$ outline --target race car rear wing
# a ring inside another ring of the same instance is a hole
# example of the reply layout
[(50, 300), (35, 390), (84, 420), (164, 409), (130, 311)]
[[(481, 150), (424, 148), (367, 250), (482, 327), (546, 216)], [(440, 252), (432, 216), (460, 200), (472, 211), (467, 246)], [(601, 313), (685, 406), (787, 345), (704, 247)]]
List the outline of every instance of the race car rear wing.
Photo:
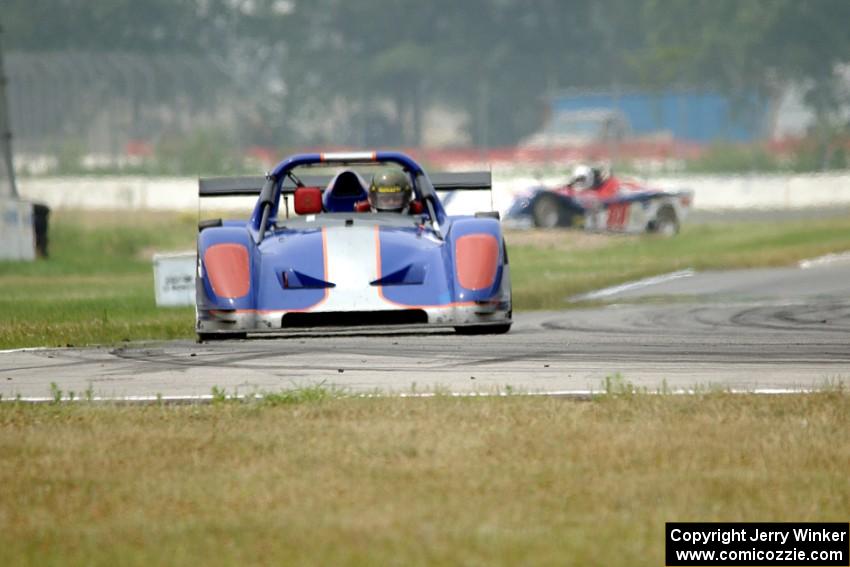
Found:
[(492, 190), (492, 179), (490, 171), (473, 171), (471, 172), (435, 172), (429, 176), (436, 191), (468, 190)]
[[(199, 197), (256, 196), (260, 194), (266, 182), (266, 178), (262, 176), (246, 176), (242, 177), (227, 177), (199, 178)], [(472, 190), (490, 190), (492, 186), (491, 172), (487, 171), (477, 171), (475, 172), (440, 172), (432, 173), (429, 177), (435, 190), (439, 191)], [(332, 179), (333, 175), (302, 176), (300, 179), (305, 187), (326, 187)], [(282, 189), (284, 193), (295, 193), (296, 184), (289, 178), (285, 178)]]

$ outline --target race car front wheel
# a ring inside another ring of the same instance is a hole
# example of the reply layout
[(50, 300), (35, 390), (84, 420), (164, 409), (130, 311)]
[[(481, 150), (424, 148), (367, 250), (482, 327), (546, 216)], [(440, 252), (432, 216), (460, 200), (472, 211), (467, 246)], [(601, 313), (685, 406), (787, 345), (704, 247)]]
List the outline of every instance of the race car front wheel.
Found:
[(532, 206), (532, 214), (535, 226), (541, 228), (553, 228), (560, 225), (562, 216), (561, 205), (555, 196), (547, 194), (541, 194), (534, 202)]

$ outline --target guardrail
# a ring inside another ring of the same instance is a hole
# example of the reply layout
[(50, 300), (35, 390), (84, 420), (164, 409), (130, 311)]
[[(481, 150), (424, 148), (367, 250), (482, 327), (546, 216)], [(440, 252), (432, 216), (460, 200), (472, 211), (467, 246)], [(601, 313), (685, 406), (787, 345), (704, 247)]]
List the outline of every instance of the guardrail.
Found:
[[(786, 175), (755, 174), (728, 176), (658, 176), (647, 180), (648, 186), (666, 189), (690, 188), (695, 192), (694, 208), (707, 210), (760, 208), (789, 209), (838, 205), (850, 205), (850, 172)], [(165, 178), (149, 177), (115, 177), (43, 178), (19, 178), (19, 191), (22, 197), (30, 200), (44, 202), (52, 208), (131, 210), (198, 210), (197, 179), (182, 177)], [(503, 210), (508, 207), (514, 195), (541, 182), (554, 184), (563, 179), (549, 178), (542, 180), (527, 176), (517, 176), (493, 172), (493, 203), (496, 209)], [(452, 202), (452, 209), (460, 207), (477, 210), (490, 209), (490, 195), (469, 195)], [(238, 198), (217, 203), (215, 199), (203, 205), (211, 209), (249, 207), (254, 203), (252, 198)]]

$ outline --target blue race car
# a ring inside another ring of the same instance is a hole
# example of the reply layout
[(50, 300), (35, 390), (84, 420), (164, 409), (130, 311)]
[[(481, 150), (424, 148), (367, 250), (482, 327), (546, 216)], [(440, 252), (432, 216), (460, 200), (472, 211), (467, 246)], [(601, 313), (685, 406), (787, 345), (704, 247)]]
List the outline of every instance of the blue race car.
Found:
[[(258, 196), (250, 220), (211, 220), (200, 222), (197, 244), (196, 329), (199, 340), (242, 337), (254, 333), (320, 327), (387, 325), (453, 327), (458, 333), (506, 333), (512, 324), (511, 287), (507, 252), (497, 213), (485, 212), (467, 216), (447, 216), (436, 190), (491, 189), (490, 172), (434, 174), (433, 179), (409, 156), (394, 152), (352, 152), (294, 155), (279, 163), (266, 177), (200, 179), (199, 196)], [(366, 206), (368, 186), (363, 175), (376, 164), (400, 168), (409, 178), (414, 198), (406, 212), (373, 212)], [(311, 168), (333, 168), (334, 175), (309, 175)], [(296, 216), (289, 215), (289, 197), (293, 197)]]

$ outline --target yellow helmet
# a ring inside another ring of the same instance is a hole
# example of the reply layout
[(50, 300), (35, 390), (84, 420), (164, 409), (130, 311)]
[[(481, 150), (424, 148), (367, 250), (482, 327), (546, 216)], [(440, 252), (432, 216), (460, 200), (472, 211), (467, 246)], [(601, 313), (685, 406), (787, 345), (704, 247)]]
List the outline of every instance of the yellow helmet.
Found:
[(373, 175), (368, 194), (368, 200), (373, 211), (390, 212), (406, 212), (413, 198), (413, 191), (408, 177), (402, 170), (389, 168), (378, 171)]

